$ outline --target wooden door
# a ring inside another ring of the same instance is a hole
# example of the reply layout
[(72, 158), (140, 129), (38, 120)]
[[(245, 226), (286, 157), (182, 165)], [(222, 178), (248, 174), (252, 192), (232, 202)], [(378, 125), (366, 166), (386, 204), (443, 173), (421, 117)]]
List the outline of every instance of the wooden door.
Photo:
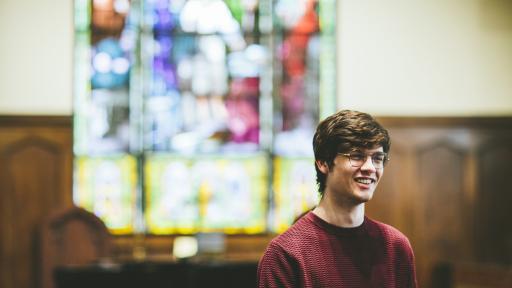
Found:
[(72, 199), (71, 190), (72, 184), (72, 136), (71, 117), (1, 116), (0, 121), (0, 272), (0, 287), (7, 288), (21, 288), (38, 287), (39, 282), (38, 275), (39, 268), (38, 229), (43, 219), (52, 211), (61, 207), (71, 205)]

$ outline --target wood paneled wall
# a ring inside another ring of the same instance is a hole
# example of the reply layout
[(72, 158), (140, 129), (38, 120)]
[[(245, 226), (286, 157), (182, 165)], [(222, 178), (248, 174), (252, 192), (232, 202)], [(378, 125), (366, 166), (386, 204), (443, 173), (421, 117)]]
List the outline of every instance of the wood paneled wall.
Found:
[(512, 224), (509, 223), (512, 218), (512, 186), (509, 182), (512, 169), (512, 120), (508, 118), (469, 118), (465, 119), (431, 118), (382, 118), (381, 123), (389, 129), (392, 138), (391, 159), (374, 199), (369, 202), (367, 211), (370, 216), (395, 226), (409, 236), (415, 251), (418, 268), (418, 276), (422, 287), (431, 287), (432, 274), (438, 266), (447, 263), (474, 263), (499, 265), (512, 267)]
[(71, 117), (21, 116), (0, 116), (0, 288), (26, 288), (38, 286), (38, 248), (37, 231), (43, 219), (52, 211), (66, 205), (71, 205), (72, 165), (72, 132)]
[[(383, 125), (389, 129), (392, 139), (391, 160), (374, 198), (367, 206), (367, 212), (371, 217), (397, 227), (409, 237), (415, 251), (421, 287), (432, 287), (431, 275), (439, 265), (447, 263), (470, 263), (499, 265), (512, 268), (512, 225), (508, 223), (512, 216), (512, 186), (509, 182), (512, 160), (512, 118), (385, 118), (379, 119)], [(20, 117), (0, 116), (0, 288), (20, 288), (37, 287), (37, 227), (45, 216), (60, 207), (71, 205), (72, 153), (72, 138), (71, 117)], [(114, 256), (131, 257), (135, 246), (144, 246), (147, 256), (170, 255), (173, 236), (149, 236), (144, 238), (125, 236), (114, 238)], [(227, 248), (229, 257), (236, 258), (258, 259), (273, 235), (228, 237)]]

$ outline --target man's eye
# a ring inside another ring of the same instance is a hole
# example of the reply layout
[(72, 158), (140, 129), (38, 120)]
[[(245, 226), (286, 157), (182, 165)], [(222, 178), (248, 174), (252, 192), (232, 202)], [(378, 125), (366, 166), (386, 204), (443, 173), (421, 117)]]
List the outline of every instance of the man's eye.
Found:
[(385, 156), (383, 155), (374, 155), (373, 157), (373, 161), (382, 162), (385, 160)]
[(353, 153), (355, 154), (351, 154), (350, 157), (351, 159), (359, 161), (364, 159), (366, 157), (362, 154), (358, 153)]

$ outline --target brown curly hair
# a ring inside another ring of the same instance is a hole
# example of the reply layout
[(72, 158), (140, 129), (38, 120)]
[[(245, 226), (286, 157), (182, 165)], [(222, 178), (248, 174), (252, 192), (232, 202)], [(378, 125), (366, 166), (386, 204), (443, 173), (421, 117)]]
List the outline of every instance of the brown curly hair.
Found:
[[(387, 130), (380, 125), (371, 115), (361, 112), (349, 110), (340, 110), (319, 123), (313, 138), (313, 147), (315, 159), (326, 163), (331, 169), (334, 164), (334, 159), (338, 153), (346, 153), (356, 148), (370, 149), (381, 146), (386, 154), (388, 153), (391, 144), (389, 135)], [(317, 177), (317, 181), (319, 193), (323, 196), (325, 188), (326, 175), (321, 172), (315, 163)]]

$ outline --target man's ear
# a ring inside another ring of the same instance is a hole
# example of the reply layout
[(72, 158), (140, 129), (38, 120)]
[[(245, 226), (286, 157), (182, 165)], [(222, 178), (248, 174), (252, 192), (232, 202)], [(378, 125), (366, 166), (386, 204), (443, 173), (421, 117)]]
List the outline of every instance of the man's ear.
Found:
[(325, 161), (317, 160), (315, 160), (315, 162), (319, 170), (324, 174), (328, 174), (329, 170), (329, 167)]

